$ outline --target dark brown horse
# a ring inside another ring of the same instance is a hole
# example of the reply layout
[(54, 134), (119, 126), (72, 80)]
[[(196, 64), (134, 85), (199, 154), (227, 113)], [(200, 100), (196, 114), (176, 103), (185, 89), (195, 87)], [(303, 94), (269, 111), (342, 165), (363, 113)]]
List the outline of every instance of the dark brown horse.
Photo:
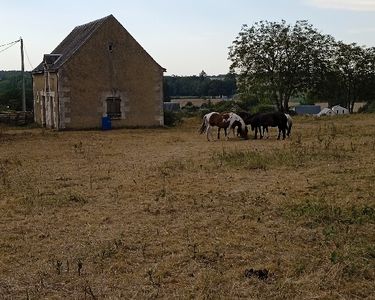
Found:
[[(290, 137), (291, 131), (293, 125), (293, 121), (292, 117), (288, 114), (285, 114), (285, 115), (287, 118), (287, 122), (286, 133), (287, 137)], [(267, 133), (267, 139), (269, 136), (268, 127), (263, 127), (263, 132), (262, 130), (263, 136), (264, 137), (265, 137)]]
[(267, 130), (268, 133), (268, 127), (278, 127), (279, 131), (277, 140), (278, 138), (279, 140), (282, 132), (283, 134), (283, 139), (285, 139), (286, 135), (286, 131), (288, 127), (287, 122), (288, 122), (287, 117), (284, 113), (280, 112), (272, 112), (268, 113), (260, 113), (253, 115), (250, 121), (251, 126), (253, 131), (255, 128), (255, 137), (253, 138), (257, 139), (257, 133), (259, 129), (260, 138), (262, 138), (263, 137), (262, 132), (262, 128)]
[(223, 128), (224, 130), (226, 139), (228, 139), (227, 128), (231, 129), (237, 126), (238, 128), (238, 132), (243, 139), (248, 139), (248, 131), (246, 125), (240, 116), (236, 114), (231, 112), (227, 113), (222, 113), (212, 112), (207, 114), (203, 117), (203, 121), (200, 130), (200, 134), (206, 133), (207, 138), (208, 142), (211, 129), (211, 127), (218, 127), (218, 139), (220, 139), (220, 129)]
[(268, 137), (268, 127), (278, 127), (279, 129), (278, 139), (280, 139), (281, 131), (283, 134), (283, 139), (285, 139), (285, 133), (289, 136), (291, 131), (292, 125), (292, 120), (290, 115), (280, 112), (260, 113), (251, 114), (247, 112), (238, 112), (238, 114), (244, 121), (246, 125), (251, 125), (251, 129), (255, 131), (255, 139), (257, 139), (257, 134), (258, 130), (261, 139), (266, 131)]

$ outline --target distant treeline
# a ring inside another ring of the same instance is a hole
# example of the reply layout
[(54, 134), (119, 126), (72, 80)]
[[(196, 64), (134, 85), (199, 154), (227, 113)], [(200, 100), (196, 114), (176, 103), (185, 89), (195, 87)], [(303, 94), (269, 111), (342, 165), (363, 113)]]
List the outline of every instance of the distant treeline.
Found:
[[(236, 76), (231, 73), (223, 75), (208, 76), (203, 70), (198, 76), (164, 76), (164, 101), (168, 101), (172, 98), (185, 97), (231, 97), (237, 93)], [(22, 110), (22, 79), (20, 71), (0, 71), (0, 111), (5, 110)], [(32, 79), (31, 72), (25, 72), (26, 97), (27, 110), (33, 110), (33, 102)], [(364, 109), (368, 111), (375, 111), (375, 101), (372, 102), (374, 93), (372, 88), (366, 86), (360, 90), (363, 94), (362, 99), (369, 103)], [(317, 98), (331, 100), (327, 95), (335, 86), (337, 81), (334, 76), (325, 81), (326, 87), (321, 90), (322, 95)], [(256, 96), (250, 96), (241, 100), (252, 107), (263, 103)], [(310, 100), (306, 103), (314, 103), (314, 97), (310, 96)], [(306, 98), (305, 100), (300, 102), (306, 102)]]
[[(178, 97), (232, 97), (236, 92), (236, 80), (234, 75), (232, 74), (209, 76), (203, 71), (197, 76), (164, 76), (164, 100), (168, 102), (171, 98)], [(20, 71), (0, 71), (0, 110), (4, 110), (8, 109), (13, 110), (21, 110), (22, 104), (22, 79)], [(31, 72), (25, 72), (26, 94), (27, 109), (32, 110), (33, 103), (32, 80)]]
[(236, 79), (234, 74), (230, 74), (213, 76), (209, 76), (203, 71), (197, 76), (164, 76), (164, 101), (168, 101), (172, 98), (189, 96), (190, 97), (232, 97), (236, 92)]
[[(16, 110), (18, 111), (22, 109), (22, 75), (20, 71), (0, 71), (0, 110)], [(31, 72), (25, 72), (26, 102), (27, 110), (32, 110), (33, 102), (32, 79)]]

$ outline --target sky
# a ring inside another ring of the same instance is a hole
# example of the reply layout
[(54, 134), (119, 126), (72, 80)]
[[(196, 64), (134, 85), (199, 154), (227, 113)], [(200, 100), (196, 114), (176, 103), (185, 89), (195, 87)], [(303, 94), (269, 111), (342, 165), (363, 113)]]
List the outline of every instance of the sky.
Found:
[[(49, 53), (77, 26), (113, 14), (116, 18), (157, 62), (168, 71), (164, 74), (182, 76), (197, 75), (203, 70), (209, 75), (227, 74), (229, 70), (228, 49), (239, 33), (243, 24), (251, 25), (260, 20), (277, 21), (285, 20), (292, 25), (298, 20), (307, 20), (323, 34), (330, 34), (337, 40), (369, 47), (375, 47), (375, 0), (184, 0), (105, 0), (101, 1), (69, 0), (60, 1), (32, 0), (0, 0), (0, 45), (23, 38), (25, 50), (25, 70), (32, 70), (41, 62), (43, 55)], [(7, 50), (0, 46), (0, 70), (21, 70), (19, 42)]]

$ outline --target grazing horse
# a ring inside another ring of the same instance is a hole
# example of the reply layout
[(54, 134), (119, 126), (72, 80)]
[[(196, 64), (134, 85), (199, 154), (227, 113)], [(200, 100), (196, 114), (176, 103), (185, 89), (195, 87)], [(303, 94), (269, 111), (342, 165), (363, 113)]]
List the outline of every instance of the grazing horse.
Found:
[(251, 115), (250, 113), (243, 111), (236, 113), (242, 118), (246, 125), (247, 125), (251, 124), (251, 118), (255, 115)]
[(248, 131), (246, 126), (244, 122), (241, 117), (236, 114), (231, 112), (227, 113), (222, 113), (212, 112), (204, 115), (202, 124), (200, 130), (199, 129), (200, 134), (206, 133), (207, 138), (208, 142), (211, 129), (211, 127), (218, 126), (218, 139), (220, 139), (220, 131), (222, 127), (224, 130), (226, 139), (228, 139), (227, 128), (232, 129), (238, 126), (238, 131), (241, 137), (248, 140)]
[[(285, 115), (287, 119), (286, 135), (289, 137), (290, 137), (292, 127), (293, 123), (293, 121), (292, 117), (288, 114), (285, 113)], [(264, 137), (266, 132), (267, 134), (267, 139), (269, 136), (268, 131), (268, 127), (263, 127), (263, 135)]]
[(268, 127), (278, 127), (279, 131), (277, 140), (278, 139), (280, 139), (281, 131), (283, 134), (283, 139), (285, 139), (287, 127), (287, 118), (285, 114), (281, 112), (273, 112), (269, 113), (260, 113), (253, 115), (250, 121), (251, 127), (253, 131), (255, 128), (255, 137), (253, 138), (257, 139), (257, 133), (259, 129), (260, 138), (262, 138), (263, 137), (262, 132), (262, 127), (266, 129), (268, 133)]

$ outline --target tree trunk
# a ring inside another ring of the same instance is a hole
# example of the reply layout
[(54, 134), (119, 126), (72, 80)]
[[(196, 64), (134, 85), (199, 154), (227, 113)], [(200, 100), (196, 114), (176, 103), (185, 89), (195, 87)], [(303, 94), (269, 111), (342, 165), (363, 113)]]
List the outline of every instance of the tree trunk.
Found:
[(289, 111), (289, 97), (286, 96), (284, 100), (283, 111), (284, 113), (288, 113)]
[(281, 99), (280, 99), (275, 91), (273, 91), (273, 96), (272, 94), (273, 100), (273, 101), (276, 105), (278, 110), (280, 111), (282, 104), (282, 103)]

